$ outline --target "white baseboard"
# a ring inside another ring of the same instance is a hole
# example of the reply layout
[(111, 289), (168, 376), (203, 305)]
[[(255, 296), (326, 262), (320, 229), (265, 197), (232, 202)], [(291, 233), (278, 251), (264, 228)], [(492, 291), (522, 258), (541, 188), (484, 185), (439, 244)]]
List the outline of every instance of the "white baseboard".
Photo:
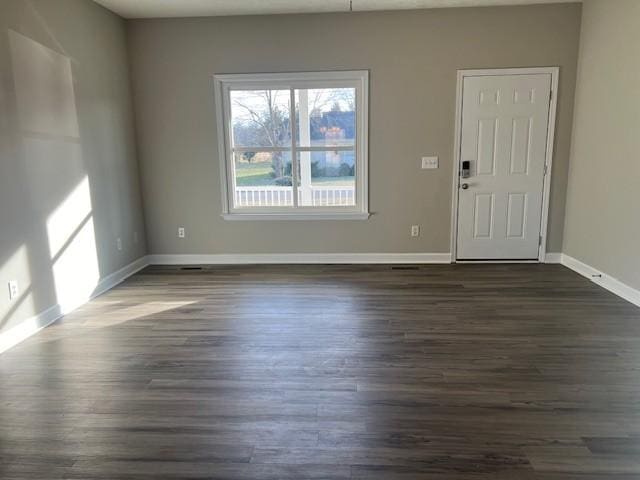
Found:
[(52, 306), (40, 313), (23, 321), (17, 325), (0, 334), (0, 354), (18, 344), (54, 322), (64, 315), (74, 310), (94, 298), (114, 287), (149, 264), (147, 262), (147, 257), (142, 257), (101, 279), (98, 283), (90, 296), (77, 302), (72, 305), (67, 305), (63, 308), (58, 304)]
[(205, 254), (201, 255), (183, 254), (171, 255), (160, 254), (148, 256), (148, 263), (152, 265), (177, 265), (218, 264), (437, 264), (451, 263), (451, 257), (450, 253), (333, 253), (329, 254), (323, 253), (303, 253), (299, 254)]
[(149, 265), (147, 256), (143, 256), (100, 280), (93, 292), (89, 300), (102, 294), (111, 289), (126, 279)]
[(560, 264), (562, 261), (562, 254), (560, 253), (546, 253), (544, 263), (549, 264)]
[[(201, 264), (205, 265), (260, 264), (390, 264), (434, 264), (451, 263), (451, 255), (447, 253), (335, 253), (331, 254), (321, 253), (313, 254), (306, 253), (302, 254), (156, 254), (147, 256), (149, 265), (194, 265)], [(545, 263), (556, 264), (561, 263), (562, 253), (547, 253), (545, 257)], [(508, 262), (512, 263), (523, 263), (521, 262)]]
[(568, 268), (589, 279), (600, 286), (626, 300), (640, 307), (640, 291), (635, 289), (612, 277), (566, 254), (562, 254), (560, 263)]
[(0, 355), (4, 352), (33, 335), (54, 322), (63, 315), (60, 305), (56, 304), (35, 316), (28, 318), (17, 325), (0, 334)]

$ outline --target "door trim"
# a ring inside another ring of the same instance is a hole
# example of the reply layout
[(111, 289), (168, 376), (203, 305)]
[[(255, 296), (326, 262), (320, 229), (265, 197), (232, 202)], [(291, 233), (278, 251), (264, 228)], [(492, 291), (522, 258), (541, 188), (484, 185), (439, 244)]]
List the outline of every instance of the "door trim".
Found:
[[(451, 263), (457, 263), (457, 234), (459, 183), (460, 156), (461, 151), (462, 117), (462, 101), (463, 85), (465, 77), (514, 75), (551, 74), (551, 92), (546, 146), (545, 155), (546, 174), (543, 179), (543, 190), (541, 224), (540, 232), (541, 240), (539, 248), (538, 262), (545, 263), (549, 209), (549, 204), (554, 144), (559, 78), (559, 67), (534, 67), (529, 68), (476, 69), (457, 70), (454, 152), (452, 192), (451, 231)], [(484, 263), (492, 263), (489, 259), (484, 261)], [(481, 263), (480, 260), (473, 263)]]

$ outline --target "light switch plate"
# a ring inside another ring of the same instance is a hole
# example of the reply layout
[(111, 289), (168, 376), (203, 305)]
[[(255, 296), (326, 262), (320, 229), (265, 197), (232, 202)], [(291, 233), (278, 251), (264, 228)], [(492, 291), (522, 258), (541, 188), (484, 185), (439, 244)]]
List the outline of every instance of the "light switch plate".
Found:
[(437, 169), (439, 165), (439, 160), (437, 156), (425, 156), (427, 157), (422, 157), (422, 161), (421, 165), (422, 169)]

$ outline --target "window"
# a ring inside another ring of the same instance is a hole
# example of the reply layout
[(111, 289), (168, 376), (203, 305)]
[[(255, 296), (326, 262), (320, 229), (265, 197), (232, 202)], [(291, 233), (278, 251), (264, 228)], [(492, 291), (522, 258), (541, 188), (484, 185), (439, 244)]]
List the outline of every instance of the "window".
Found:
[(223, 217), (229, 219), (368, 219), (367, 178), (367, 137), (368, 71), (346, 71), (342, 72), (311, 72), (303, 73), (215, 75), (218, 117), (223, 194)]

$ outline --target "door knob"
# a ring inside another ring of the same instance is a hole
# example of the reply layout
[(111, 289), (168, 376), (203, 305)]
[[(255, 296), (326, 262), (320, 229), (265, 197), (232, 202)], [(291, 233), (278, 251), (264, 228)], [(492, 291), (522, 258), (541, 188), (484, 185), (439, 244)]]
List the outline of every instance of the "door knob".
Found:
[(461, 188), (464, 190), (468, 189), (469, 187), (470, 186), (466, 183), (462, 183), (464, 184), (461, 184)]

